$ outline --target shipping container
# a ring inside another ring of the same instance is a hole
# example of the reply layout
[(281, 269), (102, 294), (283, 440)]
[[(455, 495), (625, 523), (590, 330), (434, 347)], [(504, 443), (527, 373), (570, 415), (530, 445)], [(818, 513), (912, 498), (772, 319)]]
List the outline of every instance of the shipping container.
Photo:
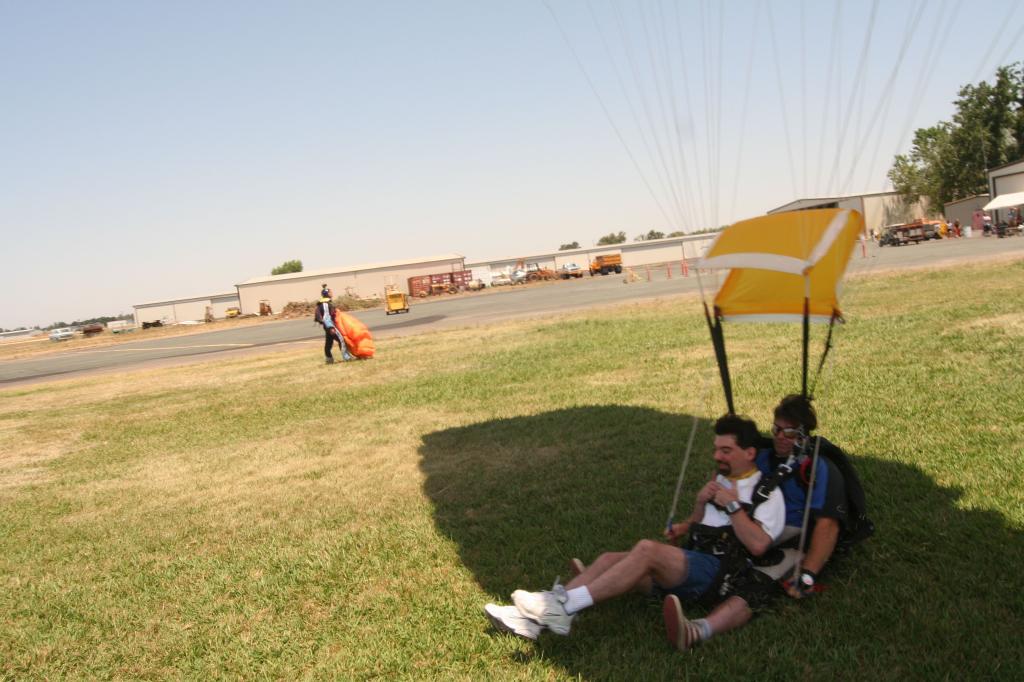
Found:
[(452, 273), (452, 283), (458, 287), (463, 287), (469, 284), (469, 283), (473, 278), (472, 271), (468, 270), (458, 271)]
[(408, 288), (410, 296), (423, 297), (430, 295), (431, 291), (431, 278), (428, 274), (421, 276), (413, 276), (408, 279)]
[(437, 273), (429, 275), (431, 285), (432, 284), (452, 284), (452, 273)]

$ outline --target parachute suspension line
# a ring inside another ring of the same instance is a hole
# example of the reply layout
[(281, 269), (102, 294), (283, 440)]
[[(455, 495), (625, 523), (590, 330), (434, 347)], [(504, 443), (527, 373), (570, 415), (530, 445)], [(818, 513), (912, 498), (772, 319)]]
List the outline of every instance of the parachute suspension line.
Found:
[[(821, 186), (821, 178), (823, 162), (823, 152), (825, 144), (825, 137), (826, 123), (833, 98), (826, 95), (822, 111), (817, 152), (817, 158), (815, 166), (816, 173), (814, 185), (815, 192), (826, 194)], [(836, 2), (833, 16), (828, 67), (826, 78), (826, 83), (838, 82), (838, 78), (834, 78), (833, 74), (837, 71), (836, 66), (838, 47), (839, 25), (841, 1)], [(836, 98), (837, 110), (841, 112), (842, 108), (839, 104), (840, 99)], [(841, 75), (842, 69), (840, 68), (837, 75)]]
[(792, 577), (794, 581), (798, 580), (802, 566), (803, 561), (805, 557), (804, 546), (808, 524), (810, 507), (811, 505), (819, 460), (820, 436), (814, 436), (815, 444), (812, 458), (811, 471), (806, 498), (799, 542), (797, 549), (797, 560), (794, 565)]
[[(651, 150), (651, 143), (642, 124), (634, 101), (635, 97), (626, 86), (623, 76), (613, 55), (603, 30), (592, 5), (588, 4), (588, 8), (598, 34), (617, 82), (629, 107), (633, 122), (639, 136), (648, 160), (667, 200), (672, 200), (671, 185), (667, 185), (665, 177), (657, 172), (657, 164), (654, 158), (654, 154)], [(636, 86), (636, 92), (642, 96), (640, 90), (639, 77), (634, 68), (634, 82)], [(671, 225), (673, 220), (663, 208), (662, 214)], [(621, 39), (625, 46), (627, 42), (621, 31)], [(631, 58), (627, 50), (627, 60)]]
[[(1000, 65), (1004, 65), (1008, 57), (1013, 48), (1018, 47), (1018, 43), (1012, 40), (1007, 42), (1006, 48), (1001, 55), (997, 63)], [(1024, 23), (1018, 26), (1015, 33), (1009, 34), (1012, 35), (1019, 36), (1024, 29)], [(993, 45), (997, 41), (992, 41)]]
[(801, 130), (805, 132), (801, 137), (802, 164), (801, 168), (802, 180), (802, 191), (801, 196), (809, 197), (807, 179), (807, 120), (806, 87), (806, 42), (805, 1), (800, 0), (799, 7), (800, 45), (801, 75), (800, 91), (801, 107)]
[(699, 419), (695, 409), (692, 419), (691, 427), (679, 475), (677, 480), (672, 503), (666, 523), (666, 531), (670, 531), (674, 521), (678, 506), (678, 502), (686, 471), (690, 457)]
[[(655, 23), (660, 29), (657, 33), (660, 62), (664, 67), (662, 79), (667, 90), (665, 98), (668, 102), (667, 108), (662, 102), (662, 116), (665, 121), (666, 136), (670, 146), (668, 155), (671, 161), (675, 175), (674, 182), (679, 184), (680, 196), (680, 204), (678, 208), (678, 224), (676, 229), (682, 229), (687, 225), (692, 224), (692, 201), (689, 190), (689, 179), (684, 157), (679, 153), (673, 154), (671, 150), (680, 148), (677, 110), (672, 61), (669, 52), (665, 18), (660, 4), (655, 7)], [(652, 66), (655, 62), (653, 46), (651, 52)]]
[[(675, 84), (675, 74), (673, 66), (674, 61), (668, 32), (670, 24), (659, 3), (658, 8), (658, 21), (660, 28), (663, 49), (663, 58), (667, 66), (668, 77), (667, 81), (669, 89), (668, 98), (671, 105), (671, 128), (674, 132), (675, 154), (681, 171), (683, 186), (683, 198), (686, 203), (686, 213), (687, 225), (680, 225), (680, 229), (695, 228), (699, 226), (699, 217), (694, 214), (700, 197), (694, 198), (693, 184), (690, 179), (689, 165), (687, 157), (683, 150), (683, 136), (680, 127), (680, 113)], [(686, 80), (685, 69), (685, 58), (680, 51), (680, 63), (683, 69), (684, 89)], [(699, 175), (699, 170), (695, 165), (694, 172), (695, 177)], [(676, 7), (676, 25), (678, 28), (678, 7)], [(687, 104), (687, 116), (692, 118)]]
[[(969, 82), (973, 84), (978, 81), (995, 48), (1000, 41), (990, 40), (988, 49), (978, 64), (976, 68), (973, 76)], [(1009, 53), (1016, 45), (1014, 40), (1007, 41), (1006, 49), (997, 63), (1000, 65), (1004, 63)], [(1009, 26), (1022, 5), (1021, 3), (1016, 3), (1013, 10), (1002, 23)], [(1016, 31), (1007, 35), (1019, 36), (1024, 28), (1023, 23)]]
[[(679, 475), (677, 481), (671, 506), (666, 524), (666, 531), (670, 530), (673, 524), (678, 507), (678, 501), (688, 465), (698, 424), (698, 414), (703, 408), (706, 413), (710, 391), (710, 384), (707, 373), (703, 373), (702, 388), (700, 392), (701, 397), (692, 417), (691, 427)], [(706, 317), (709, 317), (707, 304), (704, 299), (704, 288), (698, 267), (697, 274), (702, 301), (705, 311)]]
[[(699, 155), (697, 148), (696, 137), (693, 133), (694, 124), (693, 107), (685, 47), (686, 42), (683, 36), (682, 24), (680, 19), (679, 4), (675, 4), (675, 21), (678, 38), (677, 43), (679, 51), (681, 68), (683, 79), (683, 90), (685, 98), (686, 111), (691, 128), (691, 132), (689, 136), (691, 155), (694, 161), (694, 174), (697, 186), (696, 191), (699, 206), (698, 215), (701, 221), (706, 222), (707, 212), (702, 176), (698, 162)], [(696, 229), (702, 229), (708, 226), (697, 224)], [(680, 148), (680, 155), (686, 158)]]
[[(872, 118), (864, 132), (863, 138), (869, 137), (876, 124), (884, 125), (893, 95), (895, 81), (911, 42), (910, 40), (904, 40), (891, 73)], [(853, 162), (850, 165), (845, 181), (838, 185), (839, 190), (850, 185), (862, 154), (866, 145), (856, 144)], [(908, 28), (904, 33), (910, 35), (916, 35), (917, 26), (923, 15), (926, 3), (922, 0), (916, 12), (912, 11), (908, 21)], [(869, 167), (874, 165), (882, 138), (879, 134), (876, 138), (876, 142)], [(877, 117), (884, 111), (881, 121)]]
[[(664, 19), (660, 11), (660, 5), (655, 6), (656, 16), (651, 20), (662, 29), (653, 33), (649, 27), (646, 13), (641, 4), (639, 14), (644, 36), (648, 47), (648, 52), (662, 124), (664, 128), (666, 155), (671, 163), (665, 165), (677, 210), (677, 225), (681, 229), (689, 202), (686, 196), (687, 184), (683, 178), (679, 156), (672, 153), (673, 149), (678, 147), (673, 136), (672, 113), (675, 107), (674, 90), (671, 81), (671, 65), (667, 58), (667, 49), (665, 45)], [(655, 43), (661, 53), (661, 62), (665, 68), (659, 68), (659, 61), (656, 57)], [(652, 35), (661, 40), (652, 40)]]
[(792, 196), (798, 196), (794, 167), (792, 146), (782, 75), (779, 63), (779, 54), (775, 30), (773, 14), (771, 10), (771, 2), (766, 4), (768, 18), (769, 30), (774, 58), (777, 84), (779, 92), (785, 138), (792, 190)]
[[(871, 38), (874, 34), (874, 20), (878, 16), (879, 8), (879, 0), (874, 0), (871, 4), (871, 11), (867, 20), (867, 31), (864, 36), (864, 42), (860, 50), (860, 58), (857, 63), (857, 72), (850, 87), (850, 99), (847, 103), (846, 110), (846, 115), (839, 127), (836, 139), (836, 155), (833, 160), (833, 169), (827, 183), (828, 194), (838, 193), (839, 188), (835, 186), (839, 176), (840, 157), (843, 150), (843, 144), (853, 111), (853, 101), (857, 102), (857, 115), (853, 125), (855, 146), (860, 138), (860, 127), (864, 106), (864, 97), (858, 97), (857, 92), (863, 85), (867, 62), (867, 58), (871, 45)], [(842, 106), (838, 106), (836, 113), (838, 118), (843, 110)], [(836, 102), (843, 103), (842, 90)]]
[(805, 398), (809, 397), (808, 388), (808, 366), (809, 344), (809, 309), (810, 287), (810, 278), (808, 274), (804, 274), (805, 288), (805, 293), (803, 309), (802, 330), (802, 396)]
[(820, 378), (826, 359), (832, 347), (832, 339), (835, 323), (839, 317), (838, 313), (834, 310), (830, 318), (829, 325), (823, 351), (818, 366), (808, 397), (813, 400), (816, 387)]
[[(681, 206), (672, 173), (666, 160), (664, 150), (665, 146), (662, 141), (652, 113), (652, 107), (643, 91), (638, 87), (639, 100), (654, 144), (654, 149), (663, 174), (660, 176), (665, 187), (667, 196), (673, 206), (677, 215), (681, 212)], [(616, 6), (612, 5), (613, 14), (617, 22), (620, 38), (623, 43), (627, 62), (631, 70), (635, 83), (639, 84), (643, 82), (634, 56), (625, 21)], [(655, 72), (654, 79), (656, 94), (660, 100), (661, 96), (660, 91), (657, 87), (657, 74), (651, 59), (651, 68)], [(641, 14), (641, 25), (647, 35), (646, 22)], [(651, 53), (649, 33), (646, 42), (648, 46), (648, 52)]]
[[(707, 168), (709, 176), (709, 193), (710, 227), (718, 228), (719, 224), (721, 136), (722, 119), (721, 114), (722, 51), (724, 27), (721, 3), (712, 3), (717, 10), (717, 31), (713, 30), (715, 18), (710, 12), (705, 13), (703, 4), (699, 5), (704, 39), (704, 91), (705, 99)], [(715, 38), (717, 42), (708, 41), (709, 36)]]
[[(894, 155), (902, 148), (913, 124), (913, 120), (920, 107), (925, 92), (935, 71), (935, 67), (938, 62), (935, 55), (944, 46), (948, 44), (948, 40), (956, 18), (959, 5), (954, 5), (948, 18), (940, 40), (929, 42), (926, 55), (915, 83), (915, 88), (911, 97), (912, 104), (907, 116), (895, 150)], [(937, 35), (944, 15), (947, 2), (944, 0), (935, 18), (935, 24), (929, 35)]]
[(699, 27), (702, 39), (701, 44), (701, 65), (704, 118), (703, 161), (703, 166), (708, 175), (706, 213), (704, 217), (705, 221), (712, 221), (713, 212), (715, 183), (711, 175), (711, 151), (712, 137), (711, 133), (712, 119), (709, 76), (709, 33), (704, 2), (697, 2)]
[(743, 95), (743, 101), (740, 110), (740, 125), (735, 170), (733, 174), (733, 187), (730, 206), (729, 215), (734, 217), (738, 192), (738, 188), (742, 167), (741, 162), (745, 144), (745, 134), (751, 77), (753, 69), (753, 58), (759, 32), (757, 29), (759, 22), (762, 2), (757, 2), (755, 6), (753, 17), (752, 27), (748, 34), (751, 36), (749, 43), (749, 49)]
[(721, 179), (722, 117), (722, 96), (723, 90), (722, 85), (724, 81), (722, 75), (724, 42), (724, 24), (723, 9), (724, 3), (715, 3), (718, 13), (718, 29), (717, 56), (718, 76), (715, 82), (716, 100), (715, 120), (716, 124), (715, 141), (716, 156), (714, 169), (714, 178), (716, 190), (714, 208), (714, 221), (710, 227), (718, 228), (721, 224), (721, 219), (719, 207), (721, 199)]
[(674, 522), (678, 507), (678, 502), (691, 454), (699, 421), (698, 414), (702, 412), (707, 413), (711, 385), (707, 373), (703, 372), (703, 378), (698, 405), (693, 414), (690, 431), (674, 493), (672, 504), (666, 523), (666, 531), (670, 530)]
[(552, 17), (563, 39), (573, 56), (578, 66), (617, 137), (625, 150), (633, 165), (658, 208), (660, 212), (667, 221), (671, 221), (656, 193), (651, 185), (611, 114), (584, 65), (548, 0), (544, 0), (545, 5)]

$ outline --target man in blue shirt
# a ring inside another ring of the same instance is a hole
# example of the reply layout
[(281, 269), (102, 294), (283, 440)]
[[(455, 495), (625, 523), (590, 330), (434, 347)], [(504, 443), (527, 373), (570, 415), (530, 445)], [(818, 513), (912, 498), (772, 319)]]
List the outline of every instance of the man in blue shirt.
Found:
[[(772, 429), (772, 447), (759, 449), (756, 459), (757, 468), (765, 475), (769, 475), (793, 456), (793, 473), (783, 479), (779, 487), (784, 496), (786, 511), (786, 526), (779, 543), (799, 538), (803, 523), (813, 462), (814, 442), (809, 436), (817, 426), (816, 414), (809, 400), (801, 395), (788, 395), (775, 408)], [(806, 554), (802, 562), (800, 578), (786, 589), (791, 596), (798, 598), (815, 591), (817, 577), (835, 550), (842, 528), (846, 524), (848, 507), (845, 481), (838, 467), (819, 452), (818, 464), (815, 473), (807, 526), (809, 538), (804, 547)], [(820, 448), (836, 448), (822, 437)]]

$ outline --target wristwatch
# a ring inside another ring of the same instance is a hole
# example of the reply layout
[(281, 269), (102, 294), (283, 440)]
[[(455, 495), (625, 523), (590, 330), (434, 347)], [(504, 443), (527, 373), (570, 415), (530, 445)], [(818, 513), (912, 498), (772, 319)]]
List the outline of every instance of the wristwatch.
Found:
[(732, 500), (725, 505), (725, 510), (727, 514), (731, 516), (742, 509), (742, 505), (736, 500)]

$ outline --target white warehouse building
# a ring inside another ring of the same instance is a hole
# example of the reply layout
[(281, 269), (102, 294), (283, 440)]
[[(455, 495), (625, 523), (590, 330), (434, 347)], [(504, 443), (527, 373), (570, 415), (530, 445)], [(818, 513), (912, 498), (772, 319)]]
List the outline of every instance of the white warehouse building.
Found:
[(237, 291), (219, 294), (153, 302), (134, 305), (135, 326), (141, 326), (143, 322), (149, 322), (160, 321), (164, 323), (178, 323), (186, 321), (203, 321), (206, 316), (207, 307), (211, 310), (213, 317), (219, 319), (226, 317), (226, 312), (229, 307), (238, 306), (238, 296)]
[(716, 232), (610, 245), (606, 245), (528, 255), (521, 258), (487, 260), (467, 264), (468, 268), (490, 267), (493, 272), (510, 272), (520, 260), (527, 264), (535, 263), (541, 267), (556, 270), (569, 263), (574, 263), (586, 270), (591, 262), (599, 256), (618, 254), (622, 256), (623, 266), (627, 268), (648, 265), (674, 264), (679, 265), (683, 260), (692, 261), (703, 256), (704, 252), (718, 233)]
[(853, 209), (859, 211), (864, 218), (866, 231), (869, 235), (876, 231), (881, 232), (886, 225), (908, 222), (920, 218), (928, 217), (928, 213), (920, 201), (907, 206), (897, 192), (880, 192), (874, 193), (828, 197), (798, 199), (768, 211), (768, 215), (788, 211), (827, 208)]
[(276, 314), (289, 302), (315, 301), (319, 298), (322, 285), (326, 284), (338, 296), (346, 294), (361, 298), (383, 297), (386, 286), (393, 286), (399, 291), (408, 293), (408, 279), (414, 276), (447, 273), (465, 270), (464, 256), (452, 253), (433, 257), (294, 273), (251, 279), (236, 285), (238, 299), (242, 314), (259, 314), (261, 301), (266, 301)]

